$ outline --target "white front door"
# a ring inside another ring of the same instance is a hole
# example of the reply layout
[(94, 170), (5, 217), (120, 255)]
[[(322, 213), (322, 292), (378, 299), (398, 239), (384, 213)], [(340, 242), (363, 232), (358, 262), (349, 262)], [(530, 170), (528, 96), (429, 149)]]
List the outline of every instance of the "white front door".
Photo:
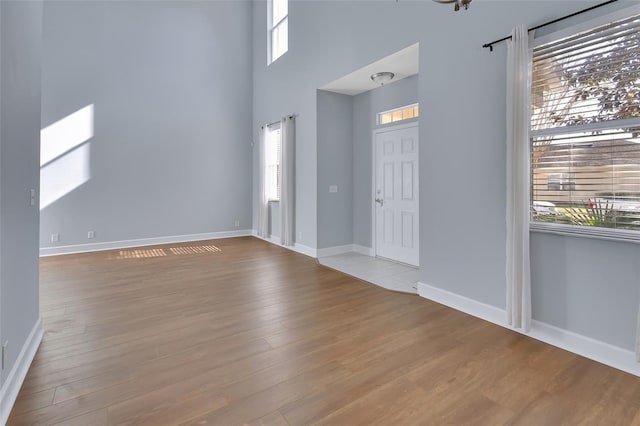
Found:
[(417, 266), (419, 265), (419, 217), (418, 210), (419, 204), (418, 193), (418, 123), (375, 132), (375, 184), (374, 188), (375, 204), (375, 245), (376, 255), (382, 257)]

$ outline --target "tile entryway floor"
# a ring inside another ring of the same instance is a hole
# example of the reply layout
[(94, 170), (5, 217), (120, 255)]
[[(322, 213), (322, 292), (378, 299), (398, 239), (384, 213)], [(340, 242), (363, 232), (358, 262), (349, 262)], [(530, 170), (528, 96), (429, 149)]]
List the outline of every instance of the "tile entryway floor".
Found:
[(320, 264), (382, 287), (390, 290), (408, 293), (417, 294), (417, 283), (419, 279), (419, 272), (418, 268), (375, 257), (368, 256), (353, 252), (337, 255), (322, 257), (318, 259)]

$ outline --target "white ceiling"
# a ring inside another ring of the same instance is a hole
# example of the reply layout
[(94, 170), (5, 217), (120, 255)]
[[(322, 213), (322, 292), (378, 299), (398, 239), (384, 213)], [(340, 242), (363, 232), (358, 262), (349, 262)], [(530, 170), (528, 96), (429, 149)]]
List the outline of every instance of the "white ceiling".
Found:
[(370, 77), (373, 73), (390, 71), (395, 74), (394, 79), (386, 85), (407, 77), (417, 74), (419, 70), (419, 44), (415, 44), (388, 56), (340, 78), (320, 88), (320, 89), (337, 93), (349, 95), (356, 95), (373, 89), (380, 86), (373, 82)]

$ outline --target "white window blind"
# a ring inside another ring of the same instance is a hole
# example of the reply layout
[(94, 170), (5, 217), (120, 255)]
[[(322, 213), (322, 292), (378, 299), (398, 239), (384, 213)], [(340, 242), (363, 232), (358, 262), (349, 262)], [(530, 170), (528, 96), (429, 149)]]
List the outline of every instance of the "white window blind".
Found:
[(591, 227), (596, 232), (605, 228), (640, 231), (640, 15), (635, 15), (536, 47), (533, 52), (531, 138), (531, 174), (532, 194), (531, 213), (533, 222)]
[(281, 148), (281, 133), (280, 124), (269, 126), (267, 133), (265, 155), (266, 159), (265, 180), (267, 201), (279, 201), (280, 197), (281, 167), (280, 168)]
[(269, 63), (274, 61), (288, 51), (288, 0), (270, 0), (268, 3), (270, 7), (269, 20), (270, 59)]

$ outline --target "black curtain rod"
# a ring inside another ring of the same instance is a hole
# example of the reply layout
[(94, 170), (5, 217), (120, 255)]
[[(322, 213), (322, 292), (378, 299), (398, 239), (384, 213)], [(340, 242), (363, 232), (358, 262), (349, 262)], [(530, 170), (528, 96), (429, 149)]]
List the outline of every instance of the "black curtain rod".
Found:
[[(593, 10), (618, 1), (619, 0), (610, 0), (603, 3), (595, 5), (586, 9), (564, 16), (542, 24), (536, 26), (532, 28), (528, 29), (528, 32), (533, 31), (538, 29), (561, 21)], [(489, 48), (492, 53), (493, 50), (493, 45), (508, 40), (512, 38), (512, 36), (506, 36), (506, 37), (487, 43), (482, 46), (484, 48)]]
[[(277, 124), (281, 123), (281, 120), (279, 120), (269, 123), (261, 127), (269, 127), (274, 125)], [(290, 119), (294, 118), (299, 114), (293, 114), (286, 116), (286, 117)]]

